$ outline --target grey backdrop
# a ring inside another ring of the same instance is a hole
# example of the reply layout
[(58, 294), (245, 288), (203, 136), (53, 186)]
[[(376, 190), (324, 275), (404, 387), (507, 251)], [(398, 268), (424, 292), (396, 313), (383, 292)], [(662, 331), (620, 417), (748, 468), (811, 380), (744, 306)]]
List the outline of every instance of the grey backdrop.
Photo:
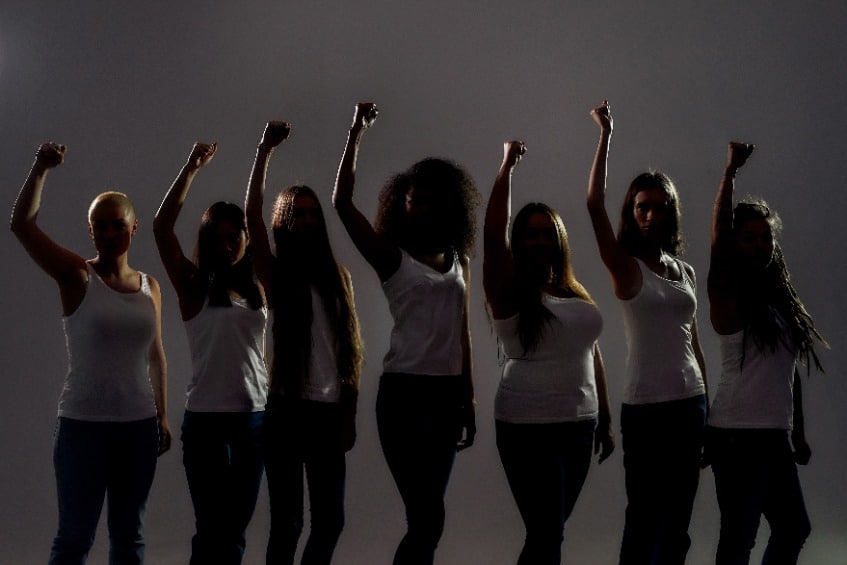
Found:
[[(814, 529), (800, 562), (829, 565), (847, 563), (845, 430), (844, 267), (844, 143), (847, 4), (840, 2), (572, 2), (568, 1), (288, 2), (54, 2), (9, 0), (0, 9), (0, 168), (5, 204), (9, 210), (39, 143), (49, 139), (69, 145), (66, 163), (49, 176), (40, 221), (48, 233), (82, 255), (91, 256), (84, 215), (92, 196), (109, 187), (128, 192), (136, 204), (141, 227), (131, 254), (132, 264), (158, 277), (163, 284), (165, 345), (169, 361), (170, 423), (178, 434), (190, 361), (174, 295), (155, 252), (150, 229), (153, 213), (196, 139), (220, 142), (214, 162), (199, 174), (178, 227), (185, 249), (191, 249), (200, 212), (215, 199), (242, 200), (256, 144), (267, 119), (287, 119), (295, 125), (292, 137), (272, 158), (268, 201), (279, 187), (298, 180), (312, 185), (326, 207), (355, 101), (374, 100), (382, 112), (365, 139), (359, 163), (357, 203), (372, 218), (377, 189), (386, 177), (427, 154), (450, 156), (466, 165), (486, 197), (508, 138), (523, 138), (529, 149), (514, 178), (516, 207), (533, 198), (559, 208), (570, 231), (577, 275), (598, 300), (606, 322), (602, 339), (617, 424), (625, 347), (619, 310), (597, 254), (583, 198), (599, 130), (587, 113), (606, 97), (612, 102), (616, 126), (609, 166), (609, 209), (616, 216), (628, 180), (646, 167), (664, 168), (678, 183), (684, 209), (689, 261), (705, 280), (710, 207), (730, 138), (754, 142), (760, 147), (739, 178), (739, 191), (764, 194), (785, 219), (784, 248), (798, 290), (834, 348), (821, 354), (829, 373), (806, 380), (806, 409), (813, 459), (800, 473)], [(0, 399), (0, 564), (45, 563), (56, 522), (51, 446), (57, 398), (66, 366), (56, 285), (33, 264), (8, 231), (0, 239), (5, 266), (0, 276), (2, 393)], [(479, 430), (476, 446), (458, 457), (447, 497), (447, 525), (436, 559), (439, 564), (507, 564), (515, 561), (524, 533), (500, 466), (493, 440), (492, 402), (498, 379), (496, 346), (484, 313), (479, 254), (474, 261), (472, 319)], [(377, 443), (372, 407), (391, 320), (375, 276), (352, 247), (330, 207), (327, 215), (335, 250), (353, 273), (368, 352), (359, 415), (360, 442), (348, 457), (347, 525), (335, 555), (338, 564), (388, 563), (403, 529), (402, 508)], [(620, 448), (603, 466), (594, 465), (566, 532), (564, 564), (616, 563), (625, 503)], [(177, 443), (160, 461), (147, 515), (148, 563), (187, 563), (193, 518)], [(717, 540), (718, 517), (711, 471), (704, 471), (693, 518), (690, 564), (709, 563)], [(265, 489), (249, 531), (246, 564), (261, 564), (269, 524)], [(711, 380), (718, 377), (717, 348), (701, 287), (699, 319)], [(105, 563), (106, 533), (101, 527), (90, 563)], [(755, 556), (759, 556), (768, 530), (763, 526)]]

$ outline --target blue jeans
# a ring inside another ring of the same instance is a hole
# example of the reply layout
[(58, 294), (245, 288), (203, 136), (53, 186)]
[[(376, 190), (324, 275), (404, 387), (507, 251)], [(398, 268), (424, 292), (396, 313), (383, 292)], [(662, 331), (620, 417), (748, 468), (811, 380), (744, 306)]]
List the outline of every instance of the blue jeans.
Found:
[(194, 509), (196, 532), (192, 539), (191, 565), (236, 565), (241, 563), (246, 543), (245, 532), (254, 511), (262, 478), (263, 466), (261, 439), (262, 412), (209, 413), (185, 411), (182, 427), (183, 463)]
[(637, 405), (623, 404), (621, 414), (621, 425), (624, 455), (625, 483), (628, 502), (625, 515), (625, 524), (620, 556), (620, 565), (683, 565), (690, 545), (688, 528), (699, 479), (705, 417), (705, 395), (667, 402)]
[(113, 565), (129, 565), (142, 564), (144, 555), (143, 519), (149, 492), (153, 481), (158, 453), (158, 431), (156, 418), (127, 422), (92, 422), (60, 417), (56, 425), (53, 456), (57, 487), (59, 519), (58, 533), (54, 539), (49, 564), (54, 565), (83, 564), (93, 543), (105, 496), (107, 500), (107, 520), (110, 540), (109, 563)]
[(708, 427), (707, 432), (707, 446), (715, 479), (716, 492), (721, 514), (720, 536), (716, 560), (716, 565), (745, 565), (749, 563), (751, 550), (754, 546), (762, 514), (767, 519), (771, 533), (762, 563), (766, 565), (794, 565), (811, 529), (787, 431), (772, 429), (724, 429)]
[(464, 398), (463, 388), (465, 381), (459, 376), (431, 376), (396, 374), (384, 374), (380, 380), (376, 407), (378, 432), (386, 461), (405, 506), (407, 532), (398, 547), (393, 561), (394, 565), (428, 565), (433, 563), (434, 553), (443, 531), (445, 517), (444, 498), (456, 453), (458, 439), (461, 433), (461, 408)]
[(340, 404), (291, 399), (273, 394), (268, 401), (264, 426), (265, 462), (270, 500), (271, 528), (266, 557), (267, 565), (293, 564), (299, 538), (303, 528), (304, 470), (307, 481), (310, 505), (310, 533), (300, 562), (305, 565), (329, 565), (344, 525), (344, 503), (346, 472), (346, 458), (341, 439), (342, 413)]
[(591, 460), (595, 423), (594, 419), (585, 421), (541, 424), (515, 424), (495, 421), (497, 448), (511, 489), (526, 529), (525, 541), (517, 565), (559, 565), (561, 561), (561, 547), (565, 523), (572, 511), (586, 478)]

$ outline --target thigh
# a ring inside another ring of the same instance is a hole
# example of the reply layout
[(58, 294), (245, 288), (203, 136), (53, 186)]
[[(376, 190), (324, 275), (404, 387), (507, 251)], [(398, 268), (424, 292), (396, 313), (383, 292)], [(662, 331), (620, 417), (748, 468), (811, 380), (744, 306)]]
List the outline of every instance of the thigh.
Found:
[(155, 417), (141, 421), (112, 423), (111, 428), (108, 491), (109, 523), (113, 527), (118, 524), (133, 528), (139, 528), (155, 473), (158, 454), (158, 428)]

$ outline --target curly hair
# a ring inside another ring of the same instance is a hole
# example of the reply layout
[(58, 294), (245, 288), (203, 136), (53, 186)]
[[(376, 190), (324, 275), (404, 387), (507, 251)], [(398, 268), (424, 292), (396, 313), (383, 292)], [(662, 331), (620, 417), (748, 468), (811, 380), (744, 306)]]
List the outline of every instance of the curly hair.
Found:
[(472, 256), (476, 235), (476, 210), (480, 202), (480, 196), (472, 177), (459, 165), (444, 159), (430, 157), (417, 162), (405, 171), (389, 179), (380, 191), (377, 215), (374, 225), (376, 231), (400, 247), (406, 249), (417, 234), (411, 233), (407, 219), (406, 200), (408, 190), (412, 187), (430, 189), (434, 198), (433, 206), (439, 222), (434, 226), (439, 232), (430, 234), (439, 243), (452, 248), (462, 255)]
[[(274, 354), (271, 388), (275, 393), (298, 393), (303, 378), (308, 376), (309, 364), (312, 349), (311, 328), (313, 317), (311, 286), (315, 287), (321, 299), (334, 332), (336, 360), (339, 380), (343, 394), (357, 391), (363, 360), (363, 345), (353, 297), (353, 290), (348, 271), (336, 261), (329, 242), (323, 210), (315, 192), (307, 186), (295, 185), (282, 190), (274, 203), (272, 218), (272, 229), (276, 250), (273, 296), (277, 313), (273, 322)], [(318, 226), (310, 243), (306, 244), (295, 235), (295, 201), (300, 196), (311, 197), (317, 204)]]
[[(770, 227), (773, 238), (773, 252), (771, 260), (760, 275), (755, 277), (742, 275), (738, 277), (739, 291), (739, 306), (741, 317), (746, 321), (745, 340), (749, 332), (758, 348), (769, 347), (772, 351), (787, 334), (792, 348), (796, 347), (800, 360), (811, 370), (810, 361), (819, 371), (823, 370), (814, 348), (816, 342), (828, 348), (827, 343), (817, 329), (812, 318), (803, 304), (790, 281), (790, 274), (787, 268), (782, 250), (776, 238), (781, 230), (782, 224), (778, 215), (770, 209), (765, 200), (757, 197), (748, 197), (737, 203), (733, 213), (733, 235), (737, 236), (744, 224), (752, 220), (765, 220)], [(738, 268), (744, 272), (747, 262), (739, 261)]]
[(218, 201), (205, 210), (201, 218), (194, 254), (194, 262), (199, 271), (199, 281), (207, 285), (210, 306), (232, 306), (229, 290), (233, 290), (246, 299), (251, 308), (256, 310), (262, 307), (264, 303), (258, 284), (255, 279), (253, 265), (249, 245), (242, 259), (234, 265), (223, 264), (220, 260), (219, 241), (217, 229), (222, 222), (227, 222), (246, 234), (246, 225), (244, 212), (239, 206), (230, 202)]
[(631, 183), (625, 196), (620, 218), (617, 240), (630, 255), (638, 256), (643, 248), (644, 238), (636, 222), (633, 210), (636, 195), (643, 190), (656, 189), (662, 190), (666, 195), (669, 214), (660, 246), (663, 251), (675, 256), (681, 255), (684, 249), (684, 241), (681, 226), (681, 208), (677, 189), (671, 178), (661, 171), (650, 170), (636, 176)]
[(553, 278), (552, 285), (566, 292), (593, 303), (593, 299), (586, 290), (576, 279), (573, 273), (568, 238), (563, 220), (557, 211), (542, 203), (534, 202), (524, 206), (514, 218), (510, 240), (515, 272), (518, 309), (518, 335), (525, 354), (537, 346), (544, 328), (553, 318), (552, 314), (542, 303), (542, 289), (548, 281), (546, 272), (542, 274), (533, 265), (524, 244), (530, 217), (536, 214), (545, 214), (555, 226), (559, 253), (557, 253), (551, 266)]

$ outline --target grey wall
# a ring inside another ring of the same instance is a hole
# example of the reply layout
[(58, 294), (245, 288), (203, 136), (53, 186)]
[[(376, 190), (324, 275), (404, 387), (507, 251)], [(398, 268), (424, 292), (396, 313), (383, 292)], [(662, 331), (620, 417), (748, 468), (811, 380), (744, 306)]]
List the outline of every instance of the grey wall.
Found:
[[(386, 177), (427, 154), (450, 156), (466, 165), (486, 196), (499, 164), (504, 139), (523, 138), (529, 149), (515, 176), (515, 205), (542, 199), (561, 211), (570, 232), (577, 275), (599, 301), (606, 323), (602, 338), (617, 423), (625, 347), (619, 311), (597, 253), (584, 205), (584, 193), (598, 132), (587, 111), (607, 97), (612, 102), (616, 126), (609, 166), (609, 207), (615, 216), (629, 179), (646, 167), (660, 167), (677, 180), (683, 202), (689, 261), (705, 280), (710, 207), (729, 138), (755, 142), (760, 148), (739, 177), (739, 191), (763, 194), (785, 219), (784, 248), (798, 290), (834, 348), (821, 354), (828, 371), (805, 382), (808, 435), (815, 454), (801, 476), (814, 529), (800, 562), (829, 565), (847, 563), (845, 475), (845, 312), (841, 289), (847, 279), (842, 221), (845, 202), (843, 145), (847, 6), (841, 2), (606, 2), (436, 2), (342, 1), (288, 2), (7, 2), (0, 10), (0, 178), (9, 210), (40, 141), (52, 140), (69, 145), (66, 163), (49, 176), (40, 222), (49, 233), (80, 254), (91, 256), (84, 215), (91, 197), (108, 187), (123, 190), (134, 199), (142, 225), (131, 254), (132, 263), (163, 282), (165, 344), (170, 366), (170, 422), (178, 430), (190, 360), (173, 293), (156, 255), (150, 229), (153, 213), (195, 140), (219, 141), (218, 156), (198, 177), (178, 230), (189, 250), (201, 211), (218, 198), (241, 202), (256, 143), (268, 118), (292, 121), (293, 137), (273, 156), (268, 191), (298, 180), (314, 186), (327, 204), (355, 101), (374, 100), (382, 109), (377, 123), (364, 139), (356, 200), (372, 218), (376, 191)], [(66, 365), (56, 286), (29, 259), (8, 231), (1, 238), (0, 308), (3, 313), (0, 358), (0, 563), (45, 563), (56, 520), (51, 445), (57, 399)], [(474, 260), (473, 319), (479, 433), (476, 446), (459, 455), (449, 490), (446, 531), (437, 558), (441, 564), (514, 563), (522, 541), (522, 525), (507, 488), (493, 442), (492, 404), (498, 378), (496, 346), (484, 314), (479, 256)], [(336, 250), (353, 272), (368, 351), (359, 416), (360, 441), (348, 459), (347, 526), (337, 549), (337, 564), (387, 563), (403, 530), (402, 508), (377, 443), (372, 407), (390, 320), (376, 277), (353, 248), (330, 211), (331, 233)], [(604, 465), (594, 465), (566, 532), (564, 564), (610, 563), (616, 560), (625, 503), (620, 449)], [(186, 563), (193, 520), (177, 443), (160, 461), (147, 518), (148, 563)], [(709, 563), (717, 540), (718, 517), (711, 471), (704, 471), (693, 519), (690, 564)], [(262, 563), (268, 523), (265, 491), (249, 533), (246, 564)], [(711, 379), (718, 378), (717, 349), (701, 288), (699, 320)], [(105, 563), (106, 535), (101, 529), (91, 563)]]

